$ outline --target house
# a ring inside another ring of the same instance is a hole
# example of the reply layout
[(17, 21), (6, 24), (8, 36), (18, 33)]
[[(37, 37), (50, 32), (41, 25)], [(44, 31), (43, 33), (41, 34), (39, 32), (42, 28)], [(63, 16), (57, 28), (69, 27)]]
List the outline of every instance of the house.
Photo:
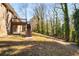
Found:
[[(22, 31), (20, 28), (22, 28), (23, 25), (21, 23), (24, 23), (21, 21), (21, 19), (18, 19), (19, 16), (17, 14), (14, 9), (11, 6), (9, 3), (0, 3), (0, 38), (1, 36), (5, 36), (10, 34), (13, 34), (14, 31), (20, 32), (20, 30)], [(20, 24), (17, 23), (20, 23)], [(17, 24), (18, 24), (18, 25)], [(21, 24), (21, 25), (20, 25)]]

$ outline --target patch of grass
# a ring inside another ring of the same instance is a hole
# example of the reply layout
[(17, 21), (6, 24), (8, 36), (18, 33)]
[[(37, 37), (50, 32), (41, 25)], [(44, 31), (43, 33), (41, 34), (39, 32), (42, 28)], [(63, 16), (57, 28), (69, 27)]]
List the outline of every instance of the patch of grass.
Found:
[(9, 36), (0, 38), (0, 41), (21, 41), (25, 39), (21, 36), (19, 35), (18, 35), (11, 35)]
[(38, 41), (46, 41), (46, 39), (50, 36), (45, 35), (32, 32), (32, 36), (34, 40), (35, 39)]
[(13, 55), (16, 56), (14, 55), (28, 56), (66, 56), (79, 55), (78, 49), (77, 51), (74, 47), (72, 50), (71, 45), (64, 45), (57, 42), (53, 41), (53, 39), (49, 39), (49, 36), (44, 35), (36, 33), (33, 32), (32, 34), (34, 35), (32, 35), (33, 39), (28, 38), (30, 39), (24, 39), (26, 38), (20, 35), (13, 35), (9, 37), (0, 38), (0, 55)]

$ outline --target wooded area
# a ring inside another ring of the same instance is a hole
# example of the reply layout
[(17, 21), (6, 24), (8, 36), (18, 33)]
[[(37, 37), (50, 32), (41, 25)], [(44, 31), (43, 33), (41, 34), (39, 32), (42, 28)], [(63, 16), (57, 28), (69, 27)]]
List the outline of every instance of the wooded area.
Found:
[[(67, 6), (70, 4), (64, 3), (61, 3), (57, 4), (52, 4), (52, 7), (50, 6), (48, 6), (52, 8), (48, 8), (47, 9), (45, 4), (39, 4), (37, 8), (36, 6), (34, 9), (34, 16), (32, 16), (36, 18), (32, 19), (32, 22), (33, 24), (35, 24), (35, 23), (33, 23), (34, 21), (35, 22), (34, 20), (36, 20), (36, 21), (36, 25), (35, 25), (36, 27), (32, 30), (35, 32), (36, 32), (47, 35), (58, 38), (60, 38), (68, 42), (70, 41), (75, 42), (78, 44), (79, 44), (79, 24), (78, 26), (79, 22), (79, 19), (78, 21), (79, 17), (79, 8), (78, 7), (79, 5), (74, 3), (72, 4), (70, 5), (72, 6)], [(72, 9), (68, 9), (71, 7), (74, 7)], [(72, 10), (73, 10), (73, 13), (72, 11), (70, 15), (70, 11)]]

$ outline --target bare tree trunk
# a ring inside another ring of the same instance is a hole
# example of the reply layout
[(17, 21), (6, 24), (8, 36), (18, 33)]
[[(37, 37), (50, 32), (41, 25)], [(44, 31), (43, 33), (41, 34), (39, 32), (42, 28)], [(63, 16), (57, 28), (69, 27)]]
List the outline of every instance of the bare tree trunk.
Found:
[(68, 8), (67, 3), (62, 3), (64, 4), (61, 4), (63, 12), (64, 12), (64, 19), (65, 31), (65, 40), (68, 41), (69, 41), (69, 36), (70, 38), (69, 34), (70, 35), (69, 22), (69, 21)]

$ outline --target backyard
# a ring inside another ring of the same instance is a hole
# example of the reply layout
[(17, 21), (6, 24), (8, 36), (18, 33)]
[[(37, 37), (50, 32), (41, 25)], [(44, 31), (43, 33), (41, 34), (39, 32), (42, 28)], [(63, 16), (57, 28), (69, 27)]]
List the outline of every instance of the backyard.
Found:
[(22, 35), (12, 35), (5, 37), (1, 37), (0, 40), (0, 55), (2, 55), (7, 56), (5, 55), (9, 56), (8, 55), (16, 56), (16, 55), (20, 56), (24, 55), (22, 56), (68, 56), (79, 55), (79, 48), (74, 44), (76, 43), (68, 42), (64, 42), (63, 40), (52, 37), (51, 37), (44, 35), (33, 32), (32, 35), (32, 37), (27, 37), (27, 38)]

